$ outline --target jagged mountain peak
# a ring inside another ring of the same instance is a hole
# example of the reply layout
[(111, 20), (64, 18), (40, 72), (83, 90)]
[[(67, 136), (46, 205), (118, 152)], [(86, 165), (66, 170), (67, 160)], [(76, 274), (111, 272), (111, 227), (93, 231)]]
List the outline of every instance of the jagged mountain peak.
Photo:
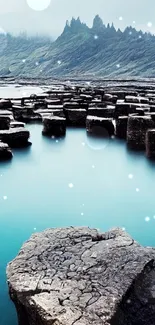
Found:
[(93, 24), (92, 29), (96, 31), (97, 30), (104, 29), (102, 28), (106, 26), (103, 24), (103, 20), (101, 19), (99, 15), (96, 15), (93, 21)]
[(119, 29), (116, 30), (113, 23), (105, 26), (101, 18), (97, 14), (94, 19), (92, 28), (90, 28), (78, 18), (72, 18), (70, 22), (67, 21), (63, 32), (57, 40), (53, 42), (47, 39), (37, 38), (31, 38), (23, 36), (14, 37), (8, 34), (5, 41), (5, 36), (0, 37), (0, 60), (1, 62), (0, 75), (7, 75), (16, 76), (18, 75), (38, 77), (41, 75), (46, 76), (81, 76), (85, 75), (110, 77), (119, 76), (131, 76), (150, 77), (155, 75), (154, 49), (155, 47), (155, 36), (137, 30), (129, 25), (123, 32)]

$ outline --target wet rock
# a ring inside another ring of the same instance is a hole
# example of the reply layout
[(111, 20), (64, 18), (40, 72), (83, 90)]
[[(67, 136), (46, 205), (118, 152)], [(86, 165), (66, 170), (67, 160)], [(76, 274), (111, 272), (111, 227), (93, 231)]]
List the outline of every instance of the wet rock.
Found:
[(24, 106), (24, 107), (17, 106), (13, 106), (13, 113), (15, 120), (22, 122), (26, 122), (25, 123), (33, 121), (41, 121), (42, 119), (40, 114), (36, 113), (34, 113), (34, 106), (32, 105), (28, 106)]
[(154, 128), (154, 123), (150, 116), (129, 116), (128, 120), (127, 131), (127, 142), (128, 146), (132, 149), (142, 150), (145, 149), (145, 141), (146, 133), (148, 129)]
[(63, 106), (65, 110), (66, 109), (76, 109), (80, 108), (80, 103), (78, 102), (65, 102)]
[(87, 132), (91, 134), (95, 134), (99, 136), (104, 137), (110, 136), (114, 134), (114, 127), (113, 122), (111, 118), (104, 118), (93, 116), (88, 115), (86, 121), (86, 128)]
[(8, 160), (12, 159), (13, 155), (11, 149), (7, 143), (4, 143), (0, 141), (0, 161), (4, 160)]
[(144, 97), (136, 96), (126, 96), (125, 98), (125, 102), (127, 102), (132, 103), (130, 102), (135, 103), (149, 104), (149, 99)]
[(12, 108), (12, 104), (11, 100), (7, 99), (1, 99), (0, 102), (0, 110), (3, 109), (1, 110), (10, 109)]
[(10, 125), (10, 118), (6, 116), (0, 116), (0, 130), (5, 130), (9, 129)]
[(88, 108), (88, 115), (90, 115), (99, 117), (114, 118), (115, 114), (115, 107), (113, 106), (108, 106), (104, 108), (96, 107), (92, 107)]
[(136, 96), (134, 97), (138, 96), (138, 92), (136, 91), (134, 91), (130, 90), (132, 91), (128, 90), (115, 90), (110, 92), (112, 93), (110, 94), (116, 95), (119, 100), (124, 100), (126, 96)]
[(155, 158), (155, 129), (151, 129), (147, 131), (146, 136), (146, 155), (150, 158)]
[(64, 136), (66, 133), (66, 119), (62, 117), (54, 116), (50, 116), (52, 117), (47, 117), (43, 119), (43, 129), (42, 133), (43, 135), (52, 136)]
[(130, 103), (123, 102), (120, 102), (116, 103), (116, 105), (115, 114), (116, 118), (120, 116), (126, 116), (130, 114), (131, 113), (135, 113), (136, 111), (136, 106), (134, 104)]
[(4, 117), (9, 118), (10, 121), (13, 121), (14, 119), (12, 112), (8, 110), (0, 110), (0, 117)]
[(155, 275), (155, 249), (141, 246), (126, 233), (120, 229), (113, 229), (105, 233), (101, 233), (94, 229), (68, 227), (70, 228), (49, 229), (41, 233), (37, 233), (31, 236), (30, 240), (25, 243), (21, 249), (18, 255), (7, 267), (7, 276), (10, 295), (17, 309), (19, 325), (46, 325), (50, 324), (75, 325), (144, 325), (155, 325), (155, 291), (154, 287)]
[(54, 116), (65, 117), (63, 109), (47, 109), (41, 110), (43, 109), (39, 109), (35, 111), (35, 114), (39, 114), (43, 117), (42, 118), (49, 116)]
[(66, 121), (68, 126), (83, 127), (86, 125), (86, 121), (87, 111), (84, 109), (66, 109), (65, 112)]
[(130, 114), (136, 113), (137, 109), (139, 108), (143, 109), (144, 112), (149, 112), (150, 110), (150, 106), (148, 104), (136, 103), (132, 102), (134, 103), (129, 102), (131, 103), (125, 102), (118, 102), (117, 104), (116, 102), (116, 107), (115, 114), (116, 118), (119, 116), (126, 116)]
[(117, 137), (122, 139), (126, 139), (127, 135), (127, 130), (128, 116), (120, 116), (120, 118), (119, 116), (117, 120), (116, 118), (116, 131), (115, 133)]
[(24, 128), (11, 128), (8, 130), (4, 130), (0, 131), (0, 140), (5, 143), (6, 143), (11, 147), (23, 147), (27, 146), (31, 144), (28, 140), (30, 136), (30, 135), (29, 131)]
[(18, 122), (14, 121), (16, 122), (11, 122), (10, 124), (10, 128), (20, 128), (23, 127), (21, 128), (25, 127), (25, 123), (21, 122)]
[(62, 104), (61, 100), (56, 98), (54, 99), (47, 98), (45, 101), (48, 107), (49, 105), (53, 106), (58, 106)]
[(138, 115), (143, 116), (145, 115), (144, 109), (140, 108), (136, 108), (136, 113), (138, 113)]

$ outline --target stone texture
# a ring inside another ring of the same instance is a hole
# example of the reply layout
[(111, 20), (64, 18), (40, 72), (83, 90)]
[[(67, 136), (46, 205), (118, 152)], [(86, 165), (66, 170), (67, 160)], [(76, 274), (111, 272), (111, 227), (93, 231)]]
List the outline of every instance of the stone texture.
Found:
[(0, 142), (0, 161), (5, 160), (10, 160), (13, 156), (12, 152), (10, 148), (7, 143)]
[(69, 227), (70, 228), (49, 229), (41, 233), (37, 233), (32, 235), (29, 241), (24, 244), (18, 255), (7, 267), (7, 276), (10, 295), (17, 309), (19, 325), (149, 325), (155, 325), (155, 249), (151, 248), (144, 248), (132, 239), (127, 233), (120, 229), (113, 229), (106, 233), (102, 233), (94, 229), (83, 227), (79, 228)]
[(110, 118), (114, 118), (115, 114), (115, 107), (113, 106), (108, 106), (104, 108), (96, 107), (90, 107), (88, 110), (88, 115), (90, 115), (100, 117)]
[(1, 141), (6, 143), (11, 147), (22, 147), (27, 146), (31, 143), (27, 141), (29, 140), (30, 135), (29, 131), (24, 128), (20, 127), (22, 128), (12, 128), (8, 130), (6, 130), (0, 131), (0, 139)]
[(68, 126), (83, 127), (86, 125), (86, 121), (87, 111), (84, 109), (65, 109), (65, 113), (66, 121)]
[(66, 119), (62, 117), (52, 116), (51, 117), (47, 117), (43, 119), (43, 129), (42, 133), (43, 135), (52, 136), (64, 136), (66, 133)]
[(25, 123), (21, 122), (18, 122), (14, 121), (16, 122), (11, 122), (10, 124), (10, 128), (18, 128), (25, 127)]
[(146, 155), (150, 158), (155, 158), (155, 129), (151, 129), (147, 131), (146, 136)]
[(93, 116), (88, 115), (86, 121), (86, 129), (88, 133), (93, 134), (100, 136), (101, 136), (105, 137), (110, 136), (114, 134), (114, 129), (113, 120), (110, 118), (104, 118)]
[(140, 116), (132, 115), (134, 116), (129, 116), (128, 120), (127, 131), (127, 142), (128, 146), (132, 149), (143, 150), (145, 149), (145, 141), (146, 133), (148, 129), (154, 128), (154, 124), (155, 125), (151, 117), (149, 116)]
[(0, 130), (5, 130), (9, 129), (10, 125), (10, 118), (6, 116), (0, 116)]
[(119, 116), (117, 120), (116, 118), (116, 129), (115, 133), (118, 138), (126, 139), (127, 134), (127, 130), (128, 116), (120, 116), (120, 118)]

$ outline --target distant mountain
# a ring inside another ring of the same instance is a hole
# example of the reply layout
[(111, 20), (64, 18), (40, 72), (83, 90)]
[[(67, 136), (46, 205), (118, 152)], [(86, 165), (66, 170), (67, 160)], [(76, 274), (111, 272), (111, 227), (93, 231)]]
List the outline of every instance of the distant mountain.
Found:
[(144, 33), (128, 26), (123, 32), (120, 29), (116, 30), (113, 24), (106, 26), (98, 15), (94, 19), (92, 28), (81, 22), (79, 17), (76, 19), (72, 18), (71, 23), (67, 21), (63, 32), (53, 43), (50, 38), (40, 37), (29, 37), (22, 35), (15, 37), (9, 34), (0, 34), (0, 76), (12, 76), (39, 77), (85, 76), (115, 77), (129, 77), (133, 76), (144, 77), (155, 77), (155, 36), (148, 33)]

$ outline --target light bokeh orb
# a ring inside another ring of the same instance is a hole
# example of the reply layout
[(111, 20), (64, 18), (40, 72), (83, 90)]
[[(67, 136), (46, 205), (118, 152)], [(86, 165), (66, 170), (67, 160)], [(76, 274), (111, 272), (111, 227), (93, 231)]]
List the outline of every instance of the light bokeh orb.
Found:
[(27, 3), (30, 8), (36, 11), (42, 11), (48, 8), (51, 2), (51, 0), (27, 0)]

